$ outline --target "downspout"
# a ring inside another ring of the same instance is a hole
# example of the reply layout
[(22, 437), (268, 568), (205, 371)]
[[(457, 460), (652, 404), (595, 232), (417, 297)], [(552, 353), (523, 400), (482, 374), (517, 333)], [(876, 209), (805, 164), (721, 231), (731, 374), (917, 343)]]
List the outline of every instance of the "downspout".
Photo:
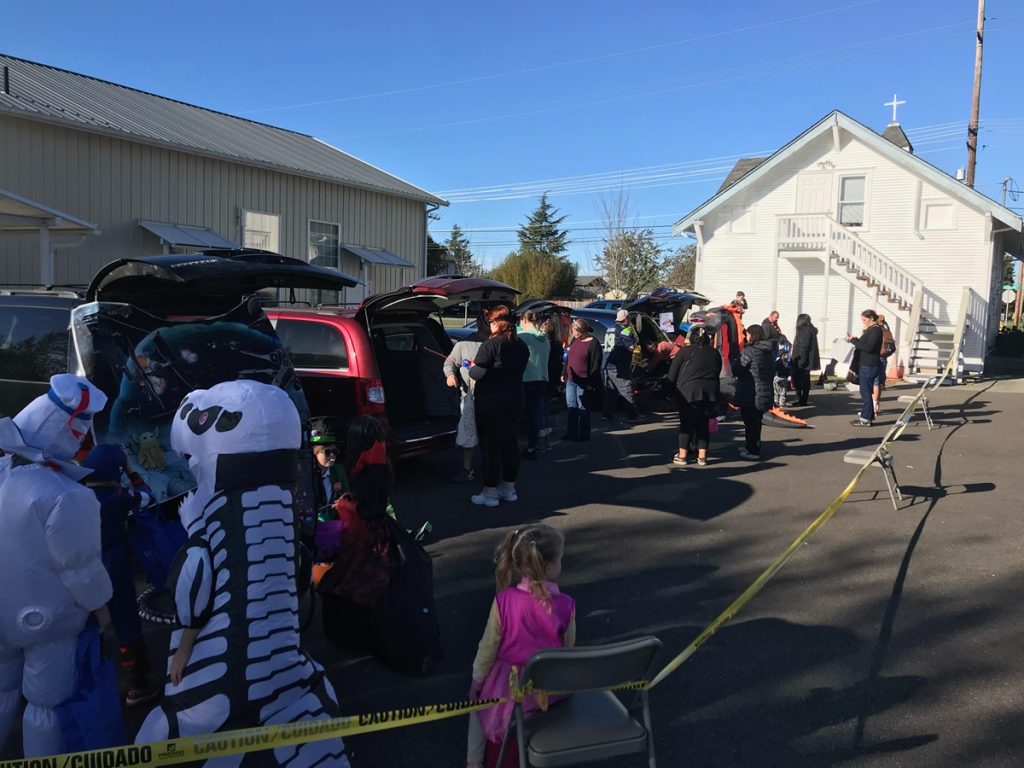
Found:
[(693, 224), (697, 243), (696, 252), (696, 258), (695, 283), (694, 290), (702, 293), (703, 261), (703, 253), (704, 241), (702, 229), (703, 221), (697, 221)]
[(428, 203), (425, 207), (424, 234), (423, 247), (423, 273), (420, 277), (427, 277), (428, 265), (429, 237), (429, 223), (431, 214), (441, 207), (439, 203)]

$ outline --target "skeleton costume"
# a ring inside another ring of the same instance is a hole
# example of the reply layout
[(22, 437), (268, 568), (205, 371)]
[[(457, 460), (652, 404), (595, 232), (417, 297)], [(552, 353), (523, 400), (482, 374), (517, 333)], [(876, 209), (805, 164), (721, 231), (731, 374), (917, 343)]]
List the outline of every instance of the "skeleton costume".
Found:
[(30, 403), (16, 417), (0, 419), (0, 569), (0, 723), (0, 745), (7, 739), (19, 706), (19, 685), (28, 703), (23, 716), (23, 744), (26, 757), (64, 752), (64, 741), (54, 708), (72, 695), (76, 681), (76, 646), (89, 614), (105, 605), (111, 596), (111, 582), (101, 560), (100, 507), (92, 491), (76, 482), (91, 472), (70, 463), (89, 427), (92, 415), (104, 407), (107, 397), (83, 378), (65, 373), (51, 378), (49, 392)]
[[(180, 514), (190, 538), (179, 556), (173, 590), (180, 625), (199, 630), (180, 685), (167, 682), (163, 703), (150, 713), (135, 740), (140, 743), (268, 724), (279, 724), (336, 717), (339, 713), (335, 694), (321, 667), (300, 650), (296, 581), (297, 543), (292, 491), (301, 432), (299, 414), (286, 392), (271, 385), (241, 379), (187, 394), (173, 420), (171, 439), (173, 449), (188, 459), (199, 486), (182, 504)], [(209, 760), (206, 766), (350, 766), (341, 738)], [(168, 666), (181, 641), (181, 629), (172, 635)]]

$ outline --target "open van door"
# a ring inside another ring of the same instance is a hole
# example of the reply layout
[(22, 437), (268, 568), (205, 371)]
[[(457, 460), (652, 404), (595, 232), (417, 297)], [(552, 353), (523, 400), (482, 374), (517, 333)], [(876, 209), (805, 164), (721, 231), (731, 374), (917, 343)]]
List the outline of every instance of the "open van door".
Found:
[(310, 416), (303, 393), (288, 357), (254, 293), (267, 287), (341, 289), (357, 283), (349, 276), (266, 251), (211, 251), (118, 260), (101, 268), (88, 288), (86, 302), (71, 312), (72, 341), (80, 372), (108, 395), (108, 406), (94, 418), (95, 440), (123, 446), (131, 467), (151, 486), (159, 502), (190, 491), (196, 485), (184, 459), (173, 452), (170, 445), (170, 421), (185, 394), (226, 381), (249, 379), (277, 385), (288, 393), (304, 421)]
[(644, 296), (623, 305), (623, 308), (632, 313), (637, 313), (647, 315), (655, 320), (664, 332), (671, 334), (675, 333), (686, 314), (693, 306), (704, 307), (710, 303), (710, 299), (699, 293), (690, 291), (686, 292), (677, 292), (663, 286)]

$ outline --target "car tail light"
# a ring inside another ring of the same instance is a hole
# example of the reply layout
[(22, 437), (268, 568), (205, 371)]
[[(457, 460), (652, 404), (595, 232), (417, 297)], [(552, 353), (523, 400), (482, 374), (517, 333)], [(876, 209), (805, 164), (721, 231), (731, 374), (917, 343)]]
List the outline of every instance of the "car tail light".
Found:
[(385, 412), (385, 396), (383, 386), (381, 380), (377, 379), (359, 379), (357, 382), (357, 400), (359, 412), (368, 414), (381, 413)]

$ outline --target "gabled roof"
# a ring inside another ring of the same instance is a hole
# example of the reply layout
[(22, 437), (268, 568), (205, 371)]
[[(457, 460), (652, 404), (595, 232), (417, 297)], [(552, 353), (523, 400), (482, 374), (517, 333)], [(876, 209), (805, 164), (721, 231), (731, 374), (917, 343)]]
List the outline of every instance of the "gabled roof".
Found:
[(208, 109), (76, 73), (0, 54), (0, 114), (8, 114), (183, 151), (403, 197), (438, 205), (447, 205), (447, 201), (339, 150), (314, 137)]
[(888, 159), (928, 181), (965, 204), (1002, 222), (1017, 231), (1024, 231), (1024, 220), (1018, 215), (974, 189), (965, 185), (919, 157), (897, 146), (862, 124), (839, 111), (833, 111), (766, 159), (728, 187), (723, 186), (715, 195), (676, 222), (672, 229), (675, 236), (693, 230), (695, 224), (711, 211), (773, 172), (776, 167), (811, 142), (834, 127), (844, 130)]
[(748, 158), (740, 158), (723, 181), (716, 194), (721, 192), (736, 182), (767, 159), (764, 157), (750, 157)]

